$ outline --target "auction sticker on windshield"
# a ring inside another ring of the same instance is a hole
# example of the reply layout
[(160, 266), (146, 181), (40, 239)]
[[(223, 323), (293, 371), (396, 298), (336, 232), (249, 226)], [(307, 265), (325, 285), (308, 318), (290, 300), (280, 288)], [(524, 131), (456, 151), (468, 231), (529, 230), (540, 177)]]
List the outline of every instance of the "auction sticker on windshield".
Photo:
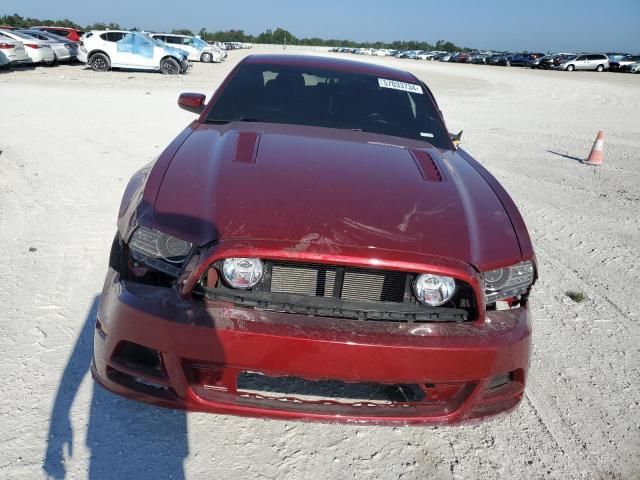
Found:
[(378, 82), (380, 87), (393, 89), (405, 91), (415, 93), (423, 94), (423, 91), (420, 85), (391, 80), (380, 78), (378, 78)]

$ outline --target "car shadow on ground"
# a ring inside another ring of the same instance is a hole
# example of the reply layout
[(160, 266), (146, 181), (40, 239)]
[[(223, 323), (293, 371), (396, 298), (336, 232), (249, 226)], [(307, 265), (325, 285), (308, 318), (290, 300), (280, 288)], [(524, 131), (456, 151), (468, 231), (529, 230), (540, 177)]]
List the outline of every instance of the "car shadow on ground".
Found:
[(547, 152), (558, 156), (576, 161), (580, 163), (582, 163), (584, 159), (583, 159), (573, 156), (566, 154), (564, 154), (557, 152), (549, 150), (547, 150)]
[[(85, 442), (90, 454), (87, 479), (148, 479), (165, 478), (184, 479), (183, 461), (188, 455), (186, 412), (159, 408), (118, 397), (93, 382), (91, 400)], [(93, 338), (100, 297), (95, 295), (92, 302), (68, 362), (62, 376), (51, 413), (48, 441), (43, 468), (46, 475), (54, 479), (75, 478), (77, 471), (72, 474), (67, 471), (66, 465), (71, 464), (78, 451), (77, 446), (82, 439), (79, 433), (73, 431), (71, 420), (73, 404), (81, 383), (90, 372), (93, 348)]]

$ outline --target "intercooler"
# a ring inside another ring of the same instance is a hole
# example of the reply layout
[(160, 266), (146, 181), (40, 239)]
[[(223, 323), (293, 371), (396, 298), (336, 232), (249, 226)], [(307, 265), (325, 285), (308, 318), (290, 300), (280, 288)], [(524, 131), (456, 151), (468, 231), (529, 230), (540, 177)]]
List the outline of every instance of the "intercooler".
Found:
[(271, 268), (271, 292), (311, 296), (340, 298), (344, 300), (367, 301), (403, 302), (405, 290), (407, 283), (407, 274), (402, 272), (371, 270), (308, 264), (282, 263), (272, 263)]

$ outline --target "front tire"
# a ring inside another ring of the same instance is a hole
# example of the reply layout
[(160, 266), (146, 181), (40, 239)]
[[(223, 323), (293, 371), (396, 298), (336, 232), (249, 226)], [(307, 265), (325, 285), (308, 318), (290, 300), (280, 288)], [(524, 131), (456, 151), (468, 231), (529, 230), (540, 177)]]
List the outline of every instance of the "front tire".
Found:
[(604, 70), (604, 66), (602, 65), (598, 65), (596, 69), (597, 72), (602, 72)]
[(566, 68), (566, 70), (570, 72), (575, 70), (575, 66), (573, 65), (568, 65)]
[(213, 57), (211, 53), (208, 53), (206, 52), (202, 54), (200, 60), (204, 63), (212, 63), (213, 59)]
[(176, 75), (180, 74), (181, 69), (179, 63), (174, 59), (170, 57), (163, 59), (160, 64), (160, 70), (162, 74), (169, 75)]
[(110, 67), (110, 63), (109, 59), (106, 54), (99, 53), (95, 53), (90, 57), (89, 64), (94, 71), (99, 72), (104, 72), (108, 71)]

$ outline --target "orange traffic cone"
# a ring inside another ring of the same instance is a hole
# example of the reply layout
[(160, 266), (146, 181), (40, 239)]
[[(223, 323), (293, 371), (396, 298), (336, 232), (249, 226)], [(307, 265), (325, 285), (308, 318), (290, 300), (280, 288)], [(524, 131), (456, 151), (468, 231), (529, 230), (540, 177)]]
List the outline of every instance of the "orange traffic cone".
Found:
[(604, 132), (599, 130), (596, 140), (588, 157), (588, 158), (582, 162), (589, 165), (602, 165), (604, 158), (603, 150), (604, 140)]

